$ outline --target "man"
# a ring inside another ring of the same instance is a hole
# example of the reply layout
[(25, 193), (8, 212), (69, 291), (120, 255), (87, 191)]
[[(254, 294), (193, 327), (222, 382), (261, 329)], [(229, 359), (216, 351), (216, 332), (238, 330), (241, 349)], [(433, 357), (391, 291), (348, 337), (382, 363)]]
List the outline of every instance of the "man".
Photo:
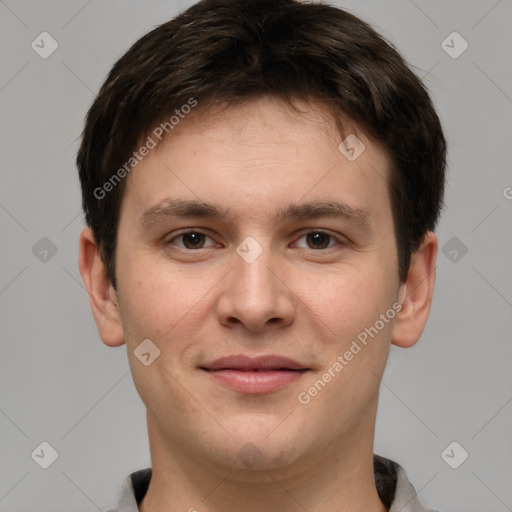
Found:
[(89, 111), (77, 160), (87, 224), (80, 237), (80, 268), (101, 338), (108, 347), (125, 344), (135, 385), (146, 407), (152, 466), (128, 476), (119, 495), (117, 512), (230, 511), (424, 511), (401, 466), (372, 453), (379, 387), (391, 343), (406, 348), (418, 342), (431, 308), (438, 242), (434, 231), (443, 199), (446, 147), (440, 123), (425, 88), (394, 49), (367, 24), (338, 8), (289, 0), (263, 1), (205, 0), (143, 37), (116, 63)]

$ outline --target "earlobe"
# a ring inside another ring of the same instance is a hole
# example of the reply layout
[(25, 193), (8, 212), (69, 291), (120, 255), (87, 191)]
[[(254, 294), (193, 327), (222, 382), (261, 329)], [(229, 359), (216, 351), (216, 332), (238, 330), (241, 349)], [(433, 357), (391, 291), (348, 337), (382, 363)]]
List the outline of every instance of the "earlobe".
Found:
[(79, 269), (89, 296), (92, 311), (101, 339), (106, 345), (114, 347), (124, 344), (124, 333), (121, 325), (117, 295), (109, 279), (91, 228), (84, 228), (80, 236), (79, 247)]
[(402, 306), (401, 310), (396, 316), (391, 338), (391, 342), (395, 345), (404, 348), (412, 347), (419, 339), (424, 329), (430, 312), (435, 282), (435, 274), (438, 243), (437, 235), (429, 231), (425, 236), (419, 248), (411, 257), (411, 261), (406, 281), (400, 285), (399, 301)]

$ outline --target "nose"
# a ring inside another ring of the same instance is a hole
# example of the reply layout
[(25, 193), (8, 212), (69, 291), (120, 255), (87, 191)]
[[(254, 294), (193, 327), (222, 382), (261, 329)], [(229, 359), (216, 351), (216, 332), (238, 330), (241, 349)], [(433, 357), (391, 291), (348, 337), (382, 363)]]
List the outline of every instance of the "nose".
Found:
[(293, 323), (295, 312), (295, 305), (297, 301), (292, 291), (286, 284), (287, 275), (286, 266), (280, 263), (277, 256), (272, 255), (271, 248), (266, 248), (254, 261), (246, 260), (237, 253), (233, 253), (233, 268), (222, 282), (221, 292), (217, 304), (217, 313), (221, 324), (230, 328), (245, 327), (248, 331), (261, 332), (283, 328)]

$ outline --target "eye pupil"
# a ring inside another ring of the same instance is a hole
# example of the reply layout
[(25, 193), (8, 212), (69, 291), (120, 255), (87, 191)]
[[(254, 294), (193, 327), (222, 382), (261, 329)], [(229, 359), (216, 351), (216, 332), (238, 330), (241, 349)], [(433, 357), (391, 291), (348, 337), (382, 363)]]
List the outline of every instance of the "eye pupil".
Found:
[(183, 237), (184, 245), (188, 248), (192, 247), (193, 248), (197, 248), (200, 243), (201, 241), (202, 243), (201, 237), (204, 236), (198, 233), (192, 232), (191, 233), (187, 233), (183, 235)]
[(315, 233), (309, 233), (307, 236), (308, 243), (313, 241), (313, 247), (314, 249), (325, 248), (329, 245), (329, 242), (330, 236), (324, 233), (317, 232)]

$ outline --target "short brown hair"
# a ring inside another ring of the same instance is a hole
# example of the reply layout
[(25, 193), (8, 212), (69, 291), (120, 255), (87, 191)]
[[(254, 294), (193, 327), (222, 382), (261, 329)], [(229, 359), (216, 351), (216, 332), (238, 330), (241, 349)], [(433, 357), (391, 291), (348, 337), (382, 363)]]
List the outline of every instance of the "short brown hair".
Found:
[(388, 183), (397, 244), (400, 280), (406, 279), (412, 253), (418, 248), (426, 232), (435, 228), (442, 207), (446, 160), (446, 144), (440, 122), (426, 88), (391, 44), (366, 23), (342, 9), (325, 4), (300, 2), (295, 0), (202, 0), (170, 21), (159, 26), (139, 39), (114, 65), (88, 113), (77, 160), (86, 222), (93, 231), (111, 282), (116, 288), (115, 255), (120, 208), (126, 179), (120, 180), (98, 199), (98, 192), (130, 158), (139, 141), (156, 126), (193, 98), (201, 110), (216, 104), (231, 104), (266, 95), (277, 96), (292, 105), (295, 98), (321, 100), (329, 106), (342, 132), (343, 118), (348, 118), (382, 145), (393, 163)]

